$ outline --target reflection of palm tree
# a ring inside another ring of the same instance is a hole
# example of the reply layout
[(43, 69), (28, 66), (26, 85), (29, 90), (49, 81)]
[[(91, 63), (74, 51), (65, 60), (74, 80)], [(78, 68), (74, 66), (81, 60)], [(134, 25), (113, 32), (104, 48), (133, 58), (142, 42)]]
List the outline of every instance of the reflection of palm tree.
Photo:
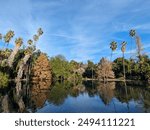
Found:
[(2, 111), (6, 113), (10, 112), (10, 100), (8, 95), (4, 95), (6, 96), (2, 97), (1, 105), (2, 107)]
[(112, 59), (113, 51), (115, 51), (117, 47), (117, 42), (113, 41), (110, 43), (110, 47), (112, 51), (111, 52), (111, 61)]
[(123, 69), (124, 77), (124, 81), (126, 79), (125, 74), (125, 68), (124, 57), (124, 53), (126, 49), (126, 44), (128, 44), (124, 41), (123, 43), (122, 41), (122, 45), (121, 50), (123, 54)]

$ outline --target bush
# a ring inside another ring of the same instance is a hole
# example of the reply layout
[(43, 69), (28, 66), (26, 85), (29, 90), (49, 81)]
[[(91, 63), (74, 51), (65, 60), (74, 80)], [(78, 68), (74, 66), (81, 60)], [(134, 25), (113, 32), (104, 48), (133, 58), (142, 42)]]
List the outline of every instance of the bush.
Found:
[(0, 72), (0, 88), (4, 88), (8, 86), (9, 78), (9, 76), (7, 74)]

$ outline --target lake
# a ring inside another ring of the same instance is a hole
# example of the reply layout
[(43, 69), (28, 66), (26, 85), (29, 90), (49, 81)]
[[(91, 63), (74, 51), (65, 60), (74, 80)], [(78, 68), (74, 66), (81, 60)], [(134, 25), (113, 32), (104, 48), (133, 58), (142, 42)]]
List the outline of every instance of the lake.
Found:
[(1, 112), (26, 112), (49, 113), (143, 113), (150, 112), (150, 89), (141, 86), (140, 87), (136, 86), (124, 86), (124, 83), (118, 82), (113, 82), (103, 83), (88, 81), (84, 81), (81, 83), (75, 84), (68, 82), (62, 82), (64, 83), (57, 82), (52, 85), (51, 86), (47, 80), (47, 82), (43, 81), (39, 81), (38, 83), (29, 84), (21, 83), (21, 90), (20, 95), (16, 94), (15, 83), (10, 83), (11, 90), (0, 91), (0, 102), (1, 100), (0, 109)]

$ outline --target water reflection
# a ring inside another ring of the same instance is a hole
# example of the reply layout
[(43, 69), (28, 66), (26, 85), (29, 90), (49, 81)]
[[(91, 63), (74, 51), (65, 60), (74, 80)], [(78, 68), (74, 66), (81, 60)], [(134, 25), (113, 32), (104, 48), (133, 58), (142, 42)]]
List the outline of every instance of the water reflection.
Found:
[(61, 83), (57, 82), (55, 84), (51, 85), (50, 81), (46, 80), (47, 81), (35, 81), (31, 84), (22, 82), (18, 82), (14, 84), (10, 83), (12, 89), (10, 90), (0, 91), (0, 112), (150, 112), (150, 91), (140, 87), (136, 87), (126, 86), (120, 83), (110, 82), (106, 83), (98, 82), (85, 81), (80, 84), (74, 84), (69, 82), (65, 82)]
[(48, 97), (49, 91), (50, 93), (50, 88), (51, 82), (49, 80), (45, 80), (43, 81), (34, 81), (31, 85), (28, 96), (27, 95), (28, 99), (28, 106), (30, 107), (28, 107), (30, 110), (30, 112), (34, 112), (38, 109), (42, 108), (44, 104)]
[(99, 83), (97, 86), (97, 92), (98, 92), (100, 97), (103, 101), (105, 105), (109, 104), (114, 96), (115, 82), (109, 82), (107, 83)]

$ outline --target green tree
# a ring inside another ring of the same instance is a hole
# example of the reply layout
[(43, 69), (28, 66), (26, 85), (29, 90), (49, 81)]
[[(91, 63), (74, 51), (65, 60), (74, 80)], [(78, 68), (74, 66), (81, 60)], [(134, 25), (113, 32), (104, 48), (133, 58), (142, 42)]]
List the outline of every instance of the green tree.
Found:
[(87, 61), (87, 66), (83, 75), (83, 77), (92, 78), (93, 80), (96, 76), (96, 65), (90, 60)]

